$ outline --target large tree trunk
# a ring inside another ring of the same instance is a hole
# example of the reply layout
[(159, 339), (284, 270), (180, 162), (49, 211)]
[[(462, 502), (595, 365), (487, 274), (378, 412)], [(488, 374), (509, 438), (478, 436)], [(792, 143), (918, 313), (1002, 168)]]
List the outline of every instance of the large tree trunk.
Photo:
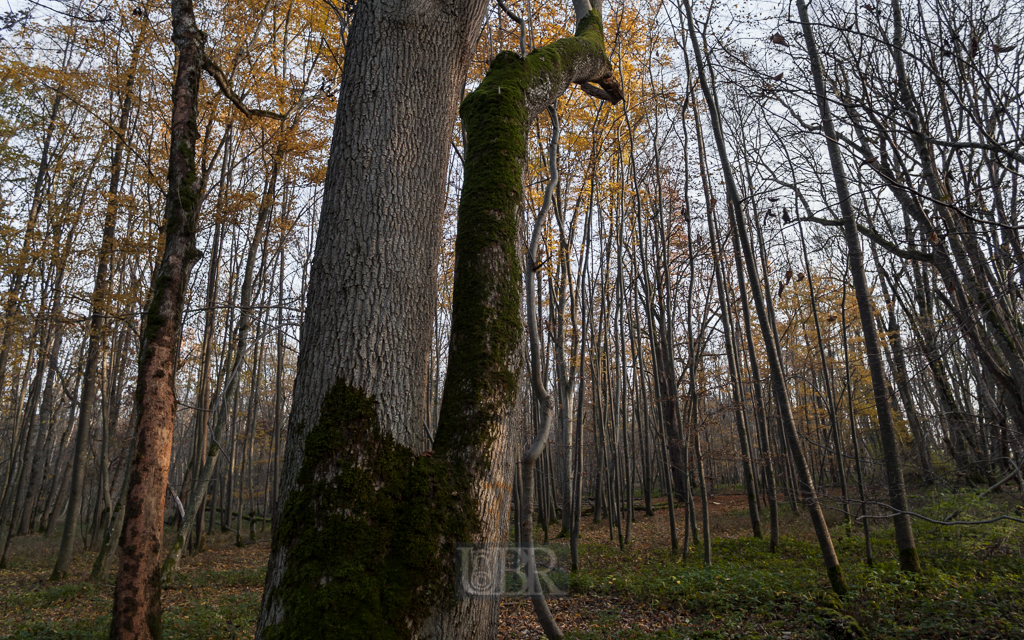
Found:
[(510, 474), (508, 426), (516, 416), (522, 367), (520, 202), (529, 122), (575, 82), (604, 79), (611, 75), (596, 13), (580, 23), (579, 35), (535, 51), (526, 60), (507, 52), (497, 56), (485, 81), (463, 103), (462, 114), (467, 134), (465, 180), (459, 212), (449, 364), (437, 434), (430, 452), (425, 411), (426, 370), (446, 158), (455, 104), (484, 6), (477, 1), (431, 10), (416, 3), (398, 7), (360, 4), (351, 30), (322, 217), (303, 328), (281, 494), (257, 637), (370, 637), (487, 637), (496, 631), (497, 599), (452, 599), (450, 588), (459, 586), (455, 543), (473, 542), (479, 551), (502, 540)]
[(178, 50), (177, 74), (173, 88), (168, 186), (164, 224), (164, 254), (153, 275), (152, 296), (144, 319), (137, 386), (136, 449), (130, 472), (115, 591), (111, 638), (141, 639), (161, 637), (160, 575), (164, 509), (176, 404), (174, 387), (176, 349), (189, 272), (197, 257), (195, 239), (201, 187), (195, 164), (199, 83), (203, 69), (205, 36), (195, 24), (192, 0), (172, 0), (173, 41)]
[(424, 398), (435, 294), (435, 269), (439, 250), (449, 143), (460, 93), (486, 3), (479, 0), (450, 0), (442, 7), (423, 1), (400, 3), (371, 0), (359, 5), (349, 32), (321, 216), (303, 325), (291, 423), (308, 427), (289, 434), (282, 500), (286, 497), (302, 459), (301, 438), (317, 421), (324, 398), (340, 376), (377, 399), (381, 428), (418, 452), (429, 448)]
[[(302, 471), (311, 455), (339, 455), (312, 446), (320, 417), (332, 398), (347, 393), (363, 400), (377, 427), (372, 431), (403, 449), (417, 453), (431, 449), (424, 398), (435, 296), (435, 274), (444, 204), (448, 147), (462, 85), (487, 3), (480, 0), (451, 0), (436, 8), (423, 1), (401, 4), (372, 0), (360, 3), (349, 31), (319, 232), (312, 267), (275, 515), (274, 538), (257, 637), (301, 636), (331, 622), (329, 617), (296, 609), (297, 599), (306, 589), (331, 591), (330, 576), (334, 552), (303, 557), (288, 522), (290, 506), (308, 498)], [(292, 584), (289, 575), (296, 570), (323, 575), (325, 584)], [(359, 624), (360, 616), (383, 616), (353, 602), (351, 625)], [(325, 436), (345, 425), (327, 425)], [(355, 544), (337, 551), (358, 551)], [(318, 528), (328, 524), (318, 517)]]

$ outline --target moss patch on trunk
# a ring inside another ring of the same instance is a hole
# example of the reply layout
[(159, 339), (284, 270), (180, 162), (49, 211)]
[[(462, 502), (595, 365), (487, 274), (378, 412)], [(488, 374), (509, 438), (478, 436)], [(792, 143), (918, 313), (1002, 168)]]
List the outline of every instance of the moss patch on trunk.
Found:
[(287, 548), (287, 568), (273, 595), (283, 607), (285, 624), (264, 629), (265, 638), (409, 638), (446, 591), (446, 565), (453, 560), (455, 542), (468, 539), (478, 525), (471, 496), (452, 489), (453, 477), (459, 475), (444, 458), (415, 454), (378, 427), (374, 399), (340, 379), (326, 396), (317, 425), (306, 435), (304, 458), (295, 489), (283, 507), (274, 546)]

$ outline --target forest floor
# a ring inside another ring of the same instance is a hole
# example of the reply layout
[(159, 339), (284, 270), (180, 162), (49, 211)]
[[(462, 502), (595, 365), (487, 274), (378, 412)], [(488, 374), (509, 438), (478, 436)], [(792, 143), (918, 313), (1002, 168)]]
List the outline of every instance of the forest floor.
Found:
[[(607, 520), (596, 524), (585, 515), (582, 526), (580, 571), (569, 574), (568, 541), (551, 539), (547, 544), (558, 561), (550, 574), (566, 593), (548, 600), (556, 619), (569, 638), (937, 638), (1024, 638), (1024, 525), (1009, 521), (973, 527), (932, 525), (918, 520), (915, 527), (924, 573), (918, 577), (898, 571), (891, 525), (872, 521), (873, 566), (864, 563), (864, 538), (859, 524), (852, 532), (842, 525), (840, 514), (832, 512), (832, 536), (852, 591), (841, 599), (832, 595), (805, 512), (793, 514), (788, 506), (780, 505), (782, 540), (777, 554), (769, 553), (767, 508), (761, 515), (766, 539), (752, 538), (745, 496), (718, 494), (711, 502), (712, 565), (704, 566), (702, 545), (692, 542), (688, 557), (671, 552), (667, 509), (663, 506), (648, 517), (638, 509), (625, 550), (619, 550), (617, 531), (610, 538)], [(67, 581), (49, 582), (59, 540), (33, 536), (14, 539), (9, 567), (0, 572), (0, 638), (105, 638), (109, 618), (112, 577), (98, 583), (86, 580), (94, 553), (80, 553)], [(204, 553), (185, 559), (180, 571), (169, 580), (164, 595), (164, 638), (252, 638), (260, 601), (269, 549), (269, 529), (243, 548), (234, 546), (234, 533), (212, 536)], [(971, 493), (939, 494), (917, 498), (915, 508), (933, 516), (960, 511), (960, 520), (1015, 512), (1021, 497), (1010, 492), (986, 501)], [(543, 638), (527, 598), (504, 598), (498, 637), (504, 640)], [(682, 548), (682, 509), (676, 511)], [(545, 537), (538, 529), (536, 541), (541, 546)]]

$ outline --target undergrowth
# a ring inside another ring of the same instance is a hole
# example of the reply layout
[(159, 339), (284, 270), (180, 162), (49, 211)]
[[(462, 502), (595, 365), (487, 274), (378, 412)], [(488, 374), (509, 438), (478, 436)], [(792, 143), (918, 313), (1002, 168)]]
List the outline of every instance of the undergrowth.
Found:
[[(872, 524), (874, 565), (865, 563), (862, 531), (858, 525), (849, 529), (840, 524), (832, 527), (833, 539), (852, 591), (841, 599), (832, 594), (805, 516), (785, 515), (779, 552), (770, 554), (767, 541), (749, 538), (740, 510), (724, 511), (718, 521), (732, 523), (712, 540), (712, 566), (705, 567), (699, 541), (686, 559), (667, 550), (663, 540), (668, 515), (660, 511), (650, 518), (637, 511), (633, 542), (623, 550), (607, 539), (608, 525), (586, 522), (580, 572), (551, 571), (551, 578), (568, 593), (561, 602), (577, 601), (580, 615), (588, 618), (588, 625), (564, 624), (569, 639), (785, 638), (798, 639), (913, 638), (917, 639), (988, 638), (1024, 639), (1024, 525), (1007, 521), (975, 527), (943, 526), (915, 521), (915, 532), (925, 572), (918, 576), (899, 571), (891, 527), (885, 519)], [(92, 554), (80, 554), (70, 580), (54, 583), (45, 580), (57, 548), (53, 542), (36, 537), (15, 540), (11, 568), (0, 573), (0, 637), (23, 639), (106, 639), (113, 576), (98, 584), (86, 581)], [(164, 595), (164, 637), (170, 640), (190, 638), (252, 638), (269, 554), (269, 531), (246, 549), (235, 549), (233, 533), (210, 542), (210, 550), (183, 563), (182, 570), (167, 580)], [(996, 501), (978, 499), (977, 493), (936, 493), (917, 497), (915, 509), (934, 518), (981, 519), (997, 513), (1012, 513), (1019, 498), (1005, 495)], [(622, 622), (637, 610), (672, 612), (673, 624), (642, 628)], [(551, 540), (559, 568), (569, 567), (567, 541)]]
[[(767, 541), (741, 536), (712, 538), (712, 566), (705, 567), (699, 541), (686, 560), (666, 550), (645, 551), (592, 542), (581, 547), (582, 570), (565, 578), (570, 592), (621, 598), (623, 608), (639, 603), (685, 612), (686, 625), (654, 634), (615, 628), (614, 620), (597, 631), (569, 636), (576, 638), (836, 638), (1024, 638), (1024, 525), (1010, 521), (978, 526), (947, 526), (915, 521), (915, 532), (924, 570), (920, 576), (899, 571), (892, 528), (884, 521), (872, 524), (873, 565), (866, 564), (862, 528), (832, 527), (832, 537), (852, 591), (841, 599), (831, 592), (817, 547), (811, 540), (782, 536), (779, 552), (770, 554)], [(923, 495), (917, 500), (934, 520), (956, 513), (963, 519), (982, 519), (1007, 510), (1006, 504), (980, 500), (975, 492)]]

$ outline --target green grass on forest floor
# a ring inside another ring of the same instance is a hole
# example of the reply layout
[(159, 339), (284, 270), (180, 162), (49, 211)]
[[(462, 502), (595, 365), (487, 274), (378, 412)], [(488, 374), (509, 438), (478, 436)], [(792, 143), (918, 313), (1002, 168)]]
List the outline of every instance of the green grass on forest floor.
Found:
[[(925, 574), (917, 577), (898, 571), (891, 526), (885, 522), (873, 524), (874, 566), (865, 565), (861, 530), (832, 525), (833, 538), (852, 591), (840, 599), (831, 594), (805, 515), (783, 512), (783, 536), (778, 553), (769, 554), (767, 541), (748, 537), (742, 498), (721, 497), (713, 515), (712, 567), (704, 567), (701, 545), (693, 546), (686, 561), (667, 550), (667, 514), (663, 509), (650, 518), (638, 513), (631, 543), (624, 551), (608, 541), (608, 524), (585, 521), (580, 572), (560, 575), (555, 579), (569, 590), (566, 596), (552, 600), (552, 608), (570, 638), (857, 638), (859, 632), (870, 638), (1024, 638), (1024, 525), (1007, 521), (976, 527), (944, 527), (921, 522), (914, 523)], [(15, 540), (9, 569), (0, 572), (0, 636), (14, 638), (106, 638), (113, 576), (97, 584), (86, 581), (93, 553), (79, 554), (68, 581), (48, 582), (59, 541), (35, 536)], [(252, 638), (270, 545), (268, 532), (242, 550), (233, 546), (233, 534), (213, 537), (206, 552), (187, 560), (180, 571), (168, 581), (164, 599), (165, 638)], [(917, 508), (933, 515), (961, 509), (961, 518), (1011, 512), (1016, 498), (1005, 494), (994, 502), (977, 500), (974, 494), (935, 494)], [(526, 600), (503, 603), (502, 638), (541, 638)], [(564, 540), (551, 540), (561, 567), (568, 567), (567, 546)]]
[[(94, 553), (81, 553), (75, 560), (68, 580), (57, 582), (48, 581), (60, 540), (32, 536), (15, 540), (10, 570), (0, 571), (0, 637), (23, 639), (107, 639), (109, 629), (113, 572), (102, 582), (87, 581)], [(269, 530), (256, 541), (243, 549), (234, 547), (234, 533), (212, 536), (208, 543), (208, 551), (184, 561), (182, 569), (167, 581), (163, 596), (164, 640), (240, 638), (252, 638), (265, 578), (265, 564), (269, 551)]]
[[(1013, 556), (987, 557), (983, 548), (971, 553), (944, 536), (921, 532), (918, 539), (926, 569), (921, 577), (900, 572), (895, 559), (895, 544), (879, 535), (876, 539), (875, 555), (884, 558), (870, 567), (861, 561), (862, 538), (837, 536), (836, 546), (852, 591), (840, 599), (830, 591), (815, 544), (783, 537), (779, 553), (769, 554), (767, 541), (743, 538), (713, 540), (713, 566), (704, 567), (701, 548), (695, 548), (687, 561), (663, 550), (634, 555), (605, 545), (589, 545), (582, 551), (588, 565), (568, 580), (570, 592), (625, 597), (624, 608), (635, 602), (687, 612), (690, 619), (685, 627), (656, 636), (668, 638), (748, 638), (779, 637), (806, 638), (1024, 638), (1024, 564), (1019, 546)], [(614, 622), (578, 638), (636, 638), (652, 636), (616, 628)]]
[[(890, 521), (872, 521), (873, 565), (866, 565), (861, 525), (848, 529), (833, 511), (829, 516), (833, 541), (851, 589), (849, 595), (839, 598), (831, 590), (806, 516), (783, 509), (781, 530), (793, 536), (783, 535), (777, 554), (770, 553), (768, 541), (749, 536), (749, 517), (743, 496), (721, 497), (723, 514), (713, 514), (712, 565), (705, 568), (700, 543), (692, 546), (687, 560), (667, 550), (666, 516), (638, 517), (633, 529), (638, 540), (623, 550), (609, 542), (607, 523), (581, 547), (581, 570), (560, 579), (571, 594), (599, 596), (617, 600), (614, 608), (627, 615), (638, 607), (681, 613), (686, 617), (660, 632), (624, 627), (615, 615), (604, 612), (604, 621), (581, 633), (568, 635), (575, 638), (937, 638), (1024, 638), (1024, 525), (1010, 521), (978, 526), (943, 526), (915, 520), (914, 527), (924, 572), (918, 576), (899, 571)], [(988, 501), (979, 499), (976, 492), (936, 493), (915, 498), (918, 510), (939, 519), (959, 511), (958, 519), (980, 519), (1014, 511), (1021, 498), (1010, 493)], [(562, 566), (569, 566), (568, 549), (561, 540), (553, 542)], [(645, 520), (651, 520), (658, 539), (655, 545), (638, 539), (648, 533)], [(761, 519), (767, 536), (767, 513)]]

